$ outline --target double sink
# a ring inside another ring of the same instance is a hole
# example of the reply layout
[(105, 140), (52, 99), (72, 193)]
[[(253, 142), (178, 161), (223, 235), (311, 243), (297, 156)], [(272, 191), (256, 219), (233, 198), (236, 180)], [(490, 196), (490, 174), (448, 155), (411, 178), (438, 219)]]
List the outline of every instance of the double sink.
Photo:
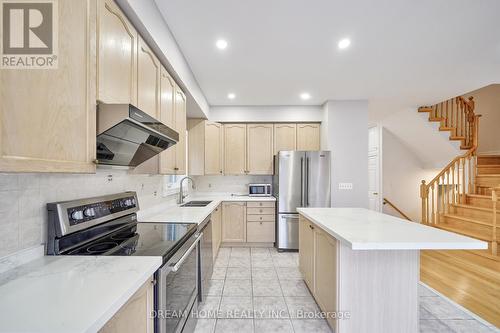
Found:
[(185, 203), (181, 205), (179, 206), (181, 207), (205, 207), (213, 201), (190, 201)]

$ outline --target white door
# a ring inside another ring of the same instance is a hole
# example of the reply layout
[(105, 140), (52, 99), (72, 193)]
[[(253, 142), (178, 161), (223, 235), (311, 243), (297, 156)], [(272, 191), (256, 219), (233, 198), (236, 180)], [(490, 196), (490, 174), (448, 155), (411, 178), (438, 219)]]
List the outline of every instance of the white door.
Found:
[(381, 211), (381, 205), (380, 182), (380, 158), (379, 154), (380, 150), (380, 143), (379, 128), (377, 126), (368, 128), (369, 133), (368, 166), (369, 184), (368, 191), (369, 205), (369, 209), (377, 211)]

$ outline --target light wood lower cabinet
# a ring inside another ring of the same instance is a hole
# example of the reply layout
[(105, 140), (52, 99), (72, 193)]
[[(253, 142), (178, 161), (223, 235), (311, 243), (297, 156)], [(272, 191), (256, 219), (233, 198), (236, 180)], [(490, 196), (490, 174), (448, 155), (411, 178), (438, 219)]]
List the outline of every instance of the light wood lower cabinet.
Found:
[(216, 258), (219, 250), (222, 239), (222, 205), (220, 205), (212, 212), (211, 216), (212, 224), (212, 244), (213, 256), (214, 262)]
[(275, 242), (275, 222), (263, 222), (261, 221), (257, 222), (251, 221), (247, 221), (247, 242), (252, 243), (257, 243), (262, 242), (271, 243)]
[(314, 226), (306, 219), (301, 215), (299, 217), (299, 268), (303, 276), (306, 283), (311, 291), (314, 291), (314, 282), (313, 278), (314, 274), (314, 268), (313, 264), (314, 256)]
[(320, 123), (298, 123), (297, 126), (297, 139), (296, 150), (320, 150)]
[(151, 278), (139, 289), (103, 327), (98, 333), (136, 333), (140, 332), (147, 333), (154, 333), (154, 323), (151, 314), (154, 307), (154, 287)]
[(223, 202), (222, 205), (222, 242), (246, 242), (246, 202)]
[(0, 69), (0, 172), (47, 172), (70, 173), (95, 173), (96, 142), (96, 1), (87, 1), (59, 1), (57, 7), (58, 22), (55, 26), (58, 30), (58, 39), (59, 45), (57, 59), (59, 66), (55, 69)]

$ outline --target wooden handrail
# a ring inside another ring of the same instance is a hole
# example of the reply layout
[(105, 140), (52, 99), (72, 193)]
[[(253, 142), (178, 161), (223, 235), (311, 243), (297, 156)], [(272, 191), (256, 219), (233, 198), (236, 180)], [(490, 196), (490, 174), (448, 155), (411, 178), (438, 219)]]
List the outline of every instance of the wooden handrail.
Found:
[(428, 183), (423, 179), (420, 186), (420, 195), (422, 202), (422, 223), (429, 224), (437, 224), (442, 214), (449, 212), (450, 204), (455, 204), (460, 202), (464, 202), (466, 194), (474, 192), (475, 186), (474, 186), (476, 174), (476, 154), (478, 143), (479, 119), (480, 115), (474, 114), (475, 104), (472, 96), (467, 100), (460, 96), (430, 107), (432, 110), (431, 117), (441, 120), (441, 126), (447, 130), (451, 130), (453, 139), (460, 139), (462, 142), (462, 148), (467, 146), (468, 150), (465, 154), (459, 156), (454, 159), (447, 165)]
[(390, 201), (386, 198), (383, 198), (383, 205), (388, 204), (402, 216), (407, 220), (410, 221), (412, 221), (411, 218), (410, 218), (404, 213), (396, 206)]

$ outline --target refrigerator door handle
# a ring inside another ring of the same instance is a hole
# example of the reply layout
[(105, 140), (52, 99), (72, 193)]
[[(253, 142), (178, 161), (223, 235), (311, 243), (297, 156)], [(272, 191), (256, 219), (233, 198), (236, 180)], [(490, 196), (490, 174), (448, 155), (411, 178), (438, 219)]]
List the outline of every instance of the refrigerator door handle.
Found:
[(307, 208), (309, 205), (309, 167), (309, 157), (306, 157), (306, 172), (305, 183), (306, 187), (305, 194), (305, 202)]
[(304, 187), (305, 189), (304, 182), (304, 159), (302, 156), (300, 160), (301, 162), (301, 168), (300, 172), (301, 178), (301, 189), (300, 187), (301, 195), (301, 207), (304, 207)]

